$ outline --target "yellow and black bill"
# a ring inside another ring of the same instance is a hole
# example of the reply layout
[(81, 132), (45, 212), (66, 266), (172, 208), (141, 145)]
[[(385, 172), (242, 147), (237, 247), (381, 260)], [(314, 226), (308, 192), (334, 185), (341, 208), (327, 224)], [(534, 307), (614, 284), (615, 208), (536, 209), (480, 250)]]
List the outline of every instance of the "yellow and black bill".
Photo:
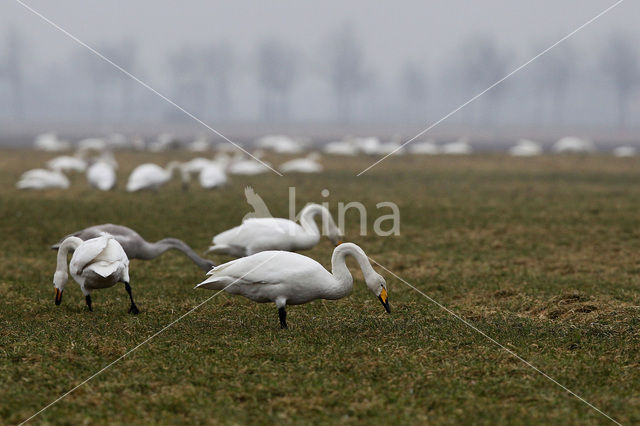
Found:
[(55, 303), (56, 305), (60, 305), (61, 303), (63, 292), (63, 291), (57, 288), (55, 288)]
[(387, 292), (385, 288), (383, 288), (379, 296), (378, 297), (385, 309), (389, 314), (390, 312), (390, 308), (388, 300), (388, 296)]

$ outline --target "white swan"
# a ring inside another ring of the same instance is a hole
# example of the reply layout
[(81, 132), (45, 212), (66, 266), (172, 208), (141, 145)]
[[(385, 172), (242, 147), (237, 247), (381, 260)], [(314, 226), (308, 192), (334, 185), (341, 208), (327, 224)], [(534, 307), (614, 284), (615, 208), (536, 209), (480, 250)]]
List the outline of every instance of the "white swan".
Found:
[(228, 173), (236, 175), (255, 175), (269, 172), (270, 164), (261, 160), (263, 152), (259, 150), (252, 154), (254, 158), (248, 159), (244, 159), (241, 154), (236, 154), (235, 158), (232, 159), (228, 167)]
[(176, 161), (171, 161), (165, 169), (155, 164), (150, 163), (146, 163), (138, 166), (134, 169), (129, 177), (126, 190), (130, 192), (133, 192), (145, 189), (156, 189), (165, 184), (171, 179), (173, 173), (176, 169), (180, 170), (182, 176), (183, 186), (187, 183), (188, 179), (185, 172), (181, 167), (180, 163)]
[(227, 182), (227, 176), (223, 168), (214, 162), (211, 162), (201, 170), (199, 176), (199, 183), (203, 188), (208, 189), (224, 186)]
[(109, 162), (103, 161), (98, 161), (89, 167), (86, 174), (88, 183), (93, 187), (103, 191), (108, 191), (114, 188), (116, 183), (116, 173), (113, 166)]
[(469, 143), (467, 138), (461, 138), (456, 141), (447, 143), (442, 146), (441, 149), (442, 154), (451, 155), (467, 155), (472, 153), (473, 151), (472, 147)]
[(261, 303), (274, 302), (278, 309), (281, 328), (287, 328), (285, 306), (302, 304), (318, 299), (336, 300), (348, 296), (353, 289), (353, 279), (345, 261), (346, 256), (353, 256), (357, 261), (363, 273), (366, 285), (380, 300), (387, 312), (390, 312), (385, 279), (373, 269), (363, 249), (352, 243), (345, 243), (334, 249), (332, 260), (332, 272), (327, 271), (323, 266), (311, 258), (295, 253), (280, 251), (266, 251), (220, 265), (214, 268), (208, 273), (209, 277), (195, 287), (216, 290), (224, 290), (229, 293), (242, 295), (253, 301)]
[(208, 252), (223, 254), (239, 257), (251, 255), (262, 251), (275, 250), (295, 251), (309, 249), (318, 244), (320, 237), (320, 231), (314, 220), (315, 215), (321, 215), (328, 231), (328, 238), (336, 245), (340, 244), (341, 232), (336, 225), (329, 211), (326, 207), (316, 204), (309, 204), (302, 209), (300, 216), (300, 225), (291, 220), (280, 218), (251, 218), (246, 220), (240, 225), (217, 235), (213, 239), (213, 245), (209, 248)]
[(87, 167), (87, 162), (82, 158), (78, 155), (74, 156), (59, 156), (52, 159), (47, 162), (47, 167), (53, 170), (64, 172), (68, 172), (72, 171), (77, 172), (84, 172)]
[(296, 154), (301, 152), (303, 148), (301, 143), (285, 135), (267, 135), (269, 136), (264, 136), (255, 141), (255, 146), (259, 148), (272, 150), (277, 153), (286, 154)]
[(355, 145), (351, 140), (344, 140), (342, 141), (335, 141), (327, 143), (323, 148), (324, 152), (331, 155), (354, 156), (358, 154), (358, 149)]
[(555, 143), (552, 148), (552, 151), (556, 153), (592, 153), (596, 151), (596, 147), (594, 143), (590, 140), (571, 136), (567, 136), (562, 138)]
[(633, 157), (637, 155), (637, 150), (635, 147), (631, 146), (618, 146), (620, 147), (616, 147), (613, 151), (613, 155), (616, 157)]
[(440, 153), (440, 149), (433, 140), (426, 140), (428, 141), (409, 143), (407, 149), (410, 154), (417, 155), (436, 155)]
[(509, 154), (512, 156), (526, 157), (535, 156), (542, 154), (542, 148), (540, 144), (534, 141), (526, 139), (520, 139), (514, 146), (509, 149)]
[(71, 144), (67, 141), (59, 139), (55, 133), (49, 132), (38, 135), (35, 139), (34, 144), (35, 149), (45, 151), (52, 152), (69, 150), (71, 148)]
[[(55, 304), (60, 305), (64, 289), (67, 282), (69, 270), (74, 279), (79, 285), (84, 295), (87, 306), (91, 312), (92, 308), (90, 293), (94, 290), (111, 287), (118, 282), (123, 282), (131, 302), (129, 313), (138, 314), (139, 310), (134, 303), (129, 282), (129, 260), (121, 245), (110, 235), (104, 234), (98, 237), (84, 241), (77, 237), (68, 237), (60, 245), (57, 256), (57, 266), (53, 281), (55, 290)], [(67, 265), (67, 255), (70, 250), (74, 251), (68, 268)]]
[(47, 189), (54, 188), (67, 189), (70, 185), (68, 178), (65, 175), (58, 171), (53, 171), (45, 169), (34, 169), (26, 172), (22, 175), (19, 181), (15, 186), (19, 189)]
[(282, 164), (279, 169), (284, 173), (318, 173), (323, 170), (323, 166), (319, 163), (320, 157), (319, 153), (311, 152), (307, 157), (290, 160)]

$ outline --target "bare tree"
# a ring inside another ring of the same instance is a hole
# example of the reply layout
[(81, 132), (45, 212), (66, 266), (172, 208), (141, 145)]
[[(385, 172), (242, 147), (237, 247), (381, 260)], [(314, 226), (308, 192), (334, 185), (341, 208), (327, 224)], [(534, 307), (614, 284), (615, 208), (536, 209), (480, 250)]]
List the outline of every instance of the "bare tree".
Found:
[(423, 68), (414, 62), (408, 61), (404, 66), (400, 72), (400, 82), (401, 93), (406, 106), (406, 110), (405, 115), (410, 122), (416, 119), (427, 119), (423, 116), (426, 112), (426, 105), (428, 94), (428, 84), (427, 75)]
[(299, 72), (295, 50), (275, 39), (271, 39), (263, 42), (258, 48), (257, 54), (258, 64), (258, 79), (264, 91), (263, 110), (264, 117), (268, 120), (278, 119), (285, 120), (289, 118), (289, 100), (292, 89), (296, 82)]
[(351, 118), (352, 109), (354, 98), (367, 86), (367, 81), (370, 77), (365, 69), (363, 48), (356, 36), (352, 26), (347, 23), (340, 28), (330, 39), (330, 55), (328, 59), (329, 65), (329, 78), (334, 94), (336, 101), (336, 111), (338, 116), (338, 120), (344, 122), (349, 122)]
[(629, 103), (631, 98), (640, 85), (640, 66), (637, 53), (634, 42), (630, 36), (622, 34), (614, 34), (609, 39), (605, 47), (602, 51), (600, 61), (603, 71), (608, 77), (614, 89), (617, 98), (618, 114), (618, 124), (623, 127), (627, 126), (628, 117)]
[[(132, 39), (128, 38), (121, 41), (104, 47), (103, 53), (109, 58), (124, 69), (132, 74), (136, 74), (137, 60), (137, 43)], [(124, 122), (131, 118), (133, 111), (133, 103), (134, 89), (133, 81), (130, 77), (121, 73), (117, 70), (113, 69), (113, 80), (119, 84), (121, 92), (121, 116)]]
[(225, 42), (221, 42), (203, 49), (203, 58), (205, 71), (207, 80), (213, 88), (214, 98), (213, 104), (214, 116), (220, 119), (226, 119), (230, 116), (230, 112), (232, 108), (230, 93), (231, 74), (233, 70), (234, 60), (233, 50), (229, 44)]
[[(92, 116), (95, 121), (100, 122), (104, 119), (105, 102), (109, 89), (114, 77), (115, 73), (119, 72), (103, 60), (88, 50), (83, 50), (73, 56), (70, 62), (78, 65), (85, 75), (88, 83), (91, 87), (92, 96)], [(108, 50), (108, 46), (100, 46), (97, 51), (104, 51)]]
[[(565, 44), (557, 47), (544, 55), (531, 65), (531, 74), (533, 87), (535, 91), (534, 95), (537, 99), (541, 111), (543, 110), (547, 100), (551, 100), (551, 109), (552, 121), (558, 124), (562, 124), (564, 117), (564, 111), (568, 92), (572, 79), (575, 75), (575, 71), (578, 67), (578, 55), (575, 49), (569, 44)], [(542, 48), (537, 48), (536, 52), (542, 51)]]
[[(483, 91), (498, 81), (508, 73), (508, 69), (513, 57), (511, 51), (501, 48), (493, 37), (480, 35), (469, 39), (461, 47), (457, 62), (463, 85), (469, 90), (468, 97), (473, 96)], [(496, 86), (482, 96), (485, 106), (485, 122), (492, 124), (499, 113), (500, 107), (508, 86), (504, 82)]]
[(203, 116), (205, 112), (207, 102), (206, 79), (206, 73), (203, 58), (202, 49), (197, 46), (185, 46), (169, 55), (168, 61), (168, 65), (171, 75), (175, 99), (193, 109), (198, 115)]
[(23, 80), (25, 71), (25, 54), (26, 44), (21, 35), (15, 28), (11, 28), (6, 32), (5, 51), (3, 57), (1, 70), (10, 88), (11, 94), (11, 103), (14, 118), (19, 119), (24, 117), (24, 82)]

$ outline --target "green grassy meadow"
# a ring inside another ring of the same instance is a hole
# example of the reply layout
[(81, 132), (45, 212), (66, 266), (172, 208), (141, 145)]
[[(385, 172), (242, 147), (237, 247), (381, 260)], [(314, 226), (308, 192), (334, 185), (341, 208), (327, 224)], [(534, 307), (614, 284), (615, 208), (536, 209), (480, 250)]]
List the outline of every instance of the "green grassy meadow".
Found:
[[(299, 210), (307, 202), (327, 202), (334, 212), (339, 202), (360, 201), (368, 208), (368, 235), (360, 236), (357, 212), (348, 212), (345, 240), (359, 244), (373, 259), (467, 320), (624, 425), (640, 422), (640, 159), (559, 156), (522, 159), (487, 154), (469, 157), (392, 157), (358, 178), (355, 174), (372, 163), (372, 158), (324, 159), (327, 171), (320, 175), (234, 177), (224, 190), (205, 191), (195, 184), (185, 193), (176, 179), (158, 192), (124, 193), (126, 178), (136, 164), (190, 158), (188, 154), (117, 153), (119, 186), (108, 194), (87, 187), (84, 175), (71, 175), (72, 187), (68, 190), (18, 192), (14, 185), (24, 170), (42, 166), (53, 154), (2, 149), (0, 157), (0, 420), (7, 425), (21, 422), (206, 299), (214, 292), (192, 289), (205, 274), (178, 252), (170, 252), (153, 261), (131, 261), (131, 287), (141, 315), (127, 315), (128, 297), (122, 285), (92, 293), (94, 312), (88, 312), (78, 285), (70, 280), (61, 306), (54, 305), (52, 280), (56, 256), (49, 246), (68, 233), (95, 224), (110, 222), (130, 226), (151, 241), (170, 236), (182, 239), (202, 254), (215, 234), (236, 225), (250, 209), (244, 198), (243, 187), (251, 184), (276, 216), (288, 216), (288, 187), (295, 185)], [(288, 308), (288, 331), (279, 328), (276, 306), (222, 293), (32, 420), (32, 424), (244, 424), (248, 423), (343, 424), (608, 424), (609, 420), (486, 339), (388, 273), (377, 267), (387, 280), (392, 313), (388, 314), (365, 286), (355, 262), (350, 262), (356, 282), (353, 295), (340, 301), (320, 301)], [(401, 236), (381, 237), (372, 234), (374, 219), (390, 211), (375, 206), (382, 201), (394, 201), (401, 210)], [(326, 238), (307, 254), (328, 267), (333, 247)], [(216, 256), (213, 260), (221, 263), (231, 258)], [(283, 158), (268, 157), (277, 165)]]

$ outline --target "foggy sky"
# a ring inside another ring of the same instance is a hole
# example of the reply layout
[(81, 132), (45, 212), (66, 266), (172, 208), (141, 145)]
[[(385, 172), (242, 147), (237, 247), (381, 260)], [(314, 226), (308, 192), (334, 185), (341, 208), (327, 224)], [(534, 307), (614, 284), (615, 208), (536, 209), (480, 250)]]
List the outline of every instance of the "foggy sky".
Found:
[[(272, 37), (285, 41), (303, 53), (310, 62), (325, 63), (327, 38), (343, 24), (352, 25), (363, 47), (367, 65), (375, 70), (376, 78), (388, 86), (385, 91), (396, 90), (391, 83), (407, 60), (415, 61), (430, 70), (442, 71), (442, 66), (463, 42), (478, 34), (493, 36), (499, 44), (513, 51), (516, 56), (510, 69), (524, 62), (539, 50), (567, 34), (615, 2), (611, 0), (540, 0), (536, 1), (486, 0), (481, 1), (459, 0), (422, 1), (418, 0), (376, 0), (326, 1), (279, 0), (272, 2), (237, 0), (223, 2), (202, 0), (183, 1), (155, 0), (104, 1), (92, 0), (24, 0), (32, 7), (91, 46), (132, 38), (137, 44), (141, 72), (132, 71), (162, 90), (169, 86), (171, 77), (166, 65), (168, 56), (183, 46), (228, 41), (233, 48), (240, 63), (233, 93), (236, 112), (250, 116), (259, 110), (259, 89), (249, 74), (255, 66), (253, 59), (256, 48), (262, 40)], [(12, 0), (0, 2), (0, 29), (17, 28), (27, 42), (29, 62), (33, 75), (56, 64), (67, 65), (72, 55), (85, 49)], [(583, 50), (597, 52), (611, 33), (623, 31), (637, 38), (640, 34), (637, 18), (640, 14), (640, 3), (628, 0), (573, 37), (570, 42)], [(307, 71), (305, 79), (296, 87), (292, 102), (299, 110), (308, 104), (310, 118), (314, 112), (331, 110), (331, 93), (322, 77)], [(384, 103), (389, 94), (381, 90), (377, 102), (380, 115), (387, 115), (385, 109), (398, 108)], [(514, 78), (526, 79), (526, 70)]]
[[(335, 26), (347, 21), (352, 22), (365, 47), (368, 60), (378, 69), (394, 73), (395, 65), (409, 58), (438, 62), (468, 36), (478, 33), (494, 35), (525, 56), (532, 51), (534, 41), (547, 39), (551, 42), (574, 29), (614, 2), (610, 0), (540, 0), (534, 1), (492, 0), (475, 1), (465, 0), (443, 0), (437, 1), (403, 0), (326, 0), (319, 2), (288, 0), (264, 2), (242, 0), (224, 1), (197, 0), (185, 1), (151, 0), (104, 1), (70, 0), (25, 0), (28, 4), (84, 41), (90, 44), (130, 37), (139, 42), (142, 62), (153, 66), (161, 63), (169, 52), (189, 42), (227, 40), (241, 51), (251, 51), (260, 40), (269, 36), (276, 36), (309, 53), (317, 52), (328, 34)], [(0, 5), (0, 27), (18, 26), (29, 41), (34, 57), (65, 58), (69, 51), (80, 47), (12, 0), (5, 0)], [(614, 30), (623, 30), (639, 34), (640, 2), (627, 1), (576, 36), (575, 40), (593, 44)]]

